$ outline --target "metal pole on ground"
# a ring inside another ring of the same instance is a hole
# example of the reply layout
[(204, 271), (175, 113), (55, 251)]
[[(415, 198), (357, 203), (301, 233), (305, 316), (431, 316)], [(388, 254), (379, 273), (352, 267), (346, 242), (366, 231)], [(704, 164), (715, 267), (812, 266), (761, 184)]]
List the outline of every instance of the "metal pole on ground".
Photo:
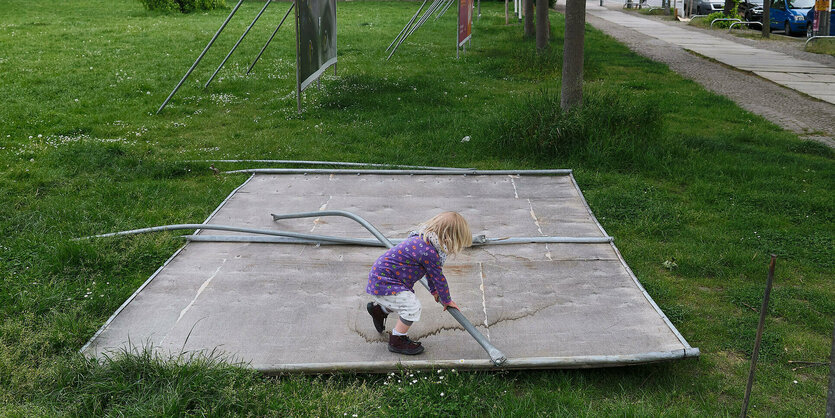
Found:
[(222, 61), (215, 71), (204, 85), (204, 88), (207, 88), (212, 81), (234, 52), (252, 28), (262, 15), (273, 0), (266, 0), (265, 4), (256, 16), (251, 23), (246, 29), (232, 48)]
[(213, 44), (217, 38), (240, 7), (244, 0), (239, 0), (238, 2), (229, 15), (212, 38), (196, 60), (177, 85), (156, 112), (157, 115), (168, 103), (199, 63)]
[(271, 42), (276, 35), (278, 31), (295, 6), (294, 0), (291, 5), (277, 27), (263, 47), (253, 62), (247, 70), (247, 74), (249, 74), (253, 68), (260, 58), (267, 47)]
[(747, 410), (751, 391), (754, 380), (756, 366), (763, 330), (765, 319), (767, 312), (774, 274), (775, 264), (777, 256), (772, 253), (767, 278), (766, 287), (760, 312), (760, 316), (757, 329), (754, 348), (751, 361), (751, 365), (740, 417), (745, 418), (747, 415)]

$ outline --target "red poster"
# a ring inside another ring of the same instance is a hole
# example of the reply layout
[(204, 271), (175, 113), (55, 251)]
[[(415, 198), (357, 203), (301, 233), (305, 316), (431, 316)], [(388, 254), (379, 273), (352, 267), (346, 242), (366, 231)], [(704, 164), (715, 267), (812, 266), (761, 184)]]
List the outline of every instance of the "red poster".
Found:
[(471, 35), (473, 4), (473, 0), (459, 0), (458, 27), (458, 45), (461, 46), (469, 39)]

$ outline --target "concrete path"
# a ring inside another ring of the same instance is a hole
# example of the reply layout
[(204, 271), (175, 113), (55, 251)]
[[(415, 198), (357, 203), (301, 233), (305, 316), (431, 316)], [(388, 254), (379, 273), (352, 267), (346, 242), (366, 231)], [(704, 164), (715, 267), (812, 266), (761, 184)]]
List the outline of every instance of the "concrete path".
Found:
[(819, 63), (803, 60), (778, 52), (757, 48), (696, 31), (673, 26), (634, 15), (601, 7), (596, 2), (587, 2), (587, 13), (602, 19), (631, 29), (648, 36), (680, 47), (739, 70), (748, 71), (775, 83), (831, 104), (835, 104), (835, 68)]

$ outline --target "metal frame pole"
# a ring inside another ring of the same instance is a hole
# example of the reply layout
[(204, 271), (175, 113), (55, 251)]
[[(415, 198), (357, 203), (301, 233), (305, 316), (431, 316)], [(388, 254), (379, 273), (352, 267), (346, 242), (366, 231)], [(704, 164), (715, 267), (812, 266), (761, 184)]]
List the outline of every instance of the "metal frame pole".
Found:
[(407, 38), (423, 25), (433, 13), (438, 10), (438, 9), (443, 2), (443, 0), (434, 0), (425, 13), (421, 17), (418, 22), (414, 25), (405, 37)]
[(362, 239), (344, 238), (320, 235), (299, 233), (287, 231), (278, 231), (261, 229), (247, 228), (226, 225), (206, 224), (174, 224), (108, 233), (71, 239), (77, 241), (98, 238), (133, 235), (155, 232), (179, 230), (216, 230), (237, 232), (284, 237), (289, 237), (309, 241), (319, 241), (357, 245), (366, 245), (367, 241)]
[(833, 329), (833, 339), (830, 356), (830, 364), (829, 381), (826, 410), (825, 414), (825, 418), (835, 418), (835, 329)]
[(297, 6), (294, 11), (295, 23), (295, 33), (296, 55), (296, 69), (297, 81), (296, 85), (297, 97), (297, 110), (298, 114), (301, 114), (301, 92), (302, 94), (300, 75), (300, 61), (299, 28), (299, 10)]
[(433, 13), (437, 9), (433, 9), (433, 6), (437, 5), (442, 0), (433, 0), (433, 1), (418, 21), (412, 27), (407, 33), (403, 35), (386, 59), (389, 60), (393, 55), (401, 44), (413, 33), (414, 33), (425, 20), (425, 18)]
[(156, 112), (157, 115), (163, 110), (185, 81), (190, 75), (208, 51), (223, 30), (242, 4), (244, 0), (239, 0), (238, 2), (231, 12), (196, 60), (174, 89), (165, 100), (158, 110)]
[[(331, 241), (324, 241), (314, 237), (310, 238), (296, 238), (280, 236), (224, 235), (186, 235), (181, 237), (190, 241), (211, 242), (231, 242), (291, 244), (338, 245), (342, 244), (351, 245), (376, 247), (385, 246), (375, 239), (347, 239), (351, 242), (344, 242), (338, 237), (330, 237)], [(502, 238), (487, 238), (483, 235), (473, 236), (473, 247), (496, 245), (509, 245), (539, 243), (587, 244), (613, 243), (613, 237), (524, 237)], [(392, 243), (400, 243), (404, 239), (392, 239)]]
[[(506, 356), (489, 342), (472, 324), (458, 309), (449, 307), (445, 310), (450, 313), (481, 346), (489, 355), (494, 365), (499, 366), (507, 361)], [(389, 248), (395, 247), (381, 232), (367, 221), (359, 216), (350, 212), (349, 211), (326, 211), (299, 213), (279, 215), (272, 214), (274, 220), (294, 218), (316, 217), (323, 216), (338, 216), (347, 217), (359, 223), (368, 230), (383, 243)], [(424, 276), (420, 281), (427, 290), (429, 290), (428, 282)]]
[(246, 29), (232, 48), (205, 84), (203, 88), (207, 88), (212, 81), (234, 52), (246, 36), (250, 31), (254, 25), (260, 18), (270, 4), (274, 0), (266, 0), (266, 1), (263, 7), (251, 23)]
[(291, 5), (277, 27), (263, 47), (253, 62), (248, 69), (246, 74), (249, 74), (262, 55), (265, 50), (271, 42), (276, 35), (278, 31), (295, 6), (295, 0), (291, 4)]
[(751, 365), (740, 417), (745, 418), (747, 415), (747, 410), (755, 374), (756, 365), (763, 331), (765, 319), (767, 312), (774, 274), (775, 264), (777, 256), (772, 253), (768, 273), (766, 287), (760, 312), (760, 316), (757, 329), (754, 349), (752, 354)]
[(389, 50), (407, 30), (410, 27), (421, 11), (426, 3), (427, 0), (424, 0), (420, 7), (418, 9), (409, 21), (395, 38), (386, 49), (385, 51)]
[(447, 4), (440, 13), (436, 16), (435, 20), (436, 20), (445, 14), (448, 9), (449, 9), (451, 5), (455, 3), (455, 0), (449, 0), (447, 3)]

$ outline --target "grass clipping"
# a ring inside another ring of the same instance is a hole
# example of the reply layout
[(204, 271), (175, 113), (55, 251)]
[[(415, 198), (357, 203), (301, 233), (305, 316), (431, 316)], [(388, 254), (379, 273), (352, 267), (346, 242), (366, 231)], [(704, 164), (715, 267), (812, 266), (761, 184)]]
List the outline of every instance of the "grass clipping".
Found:
[(600, 166), (628, 169), (647, 163), (652, 166), (664, 159), (661, 132), (662, 114), (657, 104), (640, 95), (621, 89), (605, 89), (601, 86), (586, 84), (583, 104), (568, 111), (561, 110), (559, 94), (544, 90), (498, 109), (491, 116), (487, 124), (497, 152), (525, 157), (540, 161), (559, 159)]

